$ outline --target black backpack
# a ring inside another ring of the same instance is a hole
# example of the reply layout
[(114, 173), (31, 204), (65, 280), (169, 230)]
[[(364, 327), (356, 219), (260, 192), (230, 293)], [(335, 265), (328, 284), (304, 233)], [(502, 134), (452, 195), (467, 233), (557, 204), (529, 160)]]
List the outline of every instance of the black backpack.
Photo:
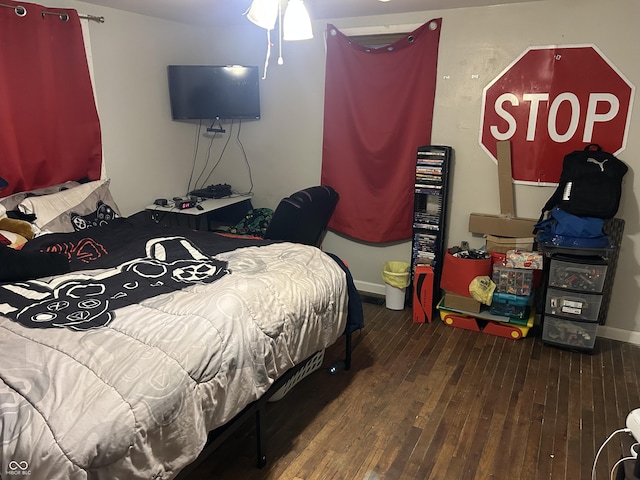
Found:
[(542, 216), (554, 207), (558, 207), (567, 212), (580, 217), (591, 217), (604, 219), (613, 218), (618, 211), (622, 190), (621, 186), (622, 180), (628, 169), (627, 165), (610, 153), (605, 152), (598, 144), (589, 144), (582, 150), (573, 151), (565, 156), (558, 187), (542, 209)]

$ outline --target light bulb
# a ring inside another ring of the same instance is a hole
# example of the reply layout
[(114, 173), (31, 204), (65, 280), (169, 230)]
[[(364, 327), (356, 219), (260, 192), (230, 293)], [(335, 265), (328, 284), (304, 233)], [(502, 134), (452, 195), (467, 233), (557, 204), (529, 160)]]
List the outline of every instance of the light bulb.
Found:
[(284, 16), (283, 24), (283, 39), (289, 41), (311, 39), (313, 35), (310, 17), (306, 9), (302, 0), (289, 0), (287, 6)]

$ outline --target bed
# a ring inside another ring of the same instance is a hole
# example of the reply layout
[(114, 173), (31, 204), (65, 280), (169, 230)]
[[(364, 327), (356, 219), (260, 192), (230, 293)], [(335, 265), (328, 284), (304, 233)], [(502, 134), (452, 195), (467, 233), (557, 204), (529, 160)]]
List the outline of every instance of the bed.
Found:
[[(90, 199), (96, 212), (82, 213), (76, 204), (65, 212), (66, 220), (78, 223), (72, 230), (44, 225), (36, 226), (43, 233), (25, 243), (19, 255), (41, 258), (38, 269), (50, 258), (66, 257), (69, 271), (0, 283), (0, 477), (28, 476), (32, 479), (170, 479), (195, 460), (206, 445), (212, 431), (218, 431), (272, 393), (275, 384), (344, 335), (362, 327), (362, 319), (352, 313), (356, 297), (348, 270), (338, 258), (313, 247), (285, 242), (230, 238), (212, 233), (155, 225), (144, 212), (122, 219), (110, 198)], [(95, 213), (104, 205), (110, 206), (108, 216)]]

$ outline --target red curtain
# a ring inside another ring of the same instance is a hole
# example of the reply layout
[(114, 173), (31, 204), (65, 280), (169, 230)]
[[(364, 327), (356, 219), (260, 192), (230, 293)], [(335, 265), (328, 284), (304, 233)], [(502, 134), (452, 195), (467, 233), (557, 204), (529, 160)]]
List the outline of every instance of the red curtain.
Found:
[(101, 139), (100, 126), (92, 90), (79, 18), (75, 10), (44, 7), (40, 5), (3, 0), (0, 12), (0, 175), (10, 183), (1, 195), (25, 191), (86, 177), (92, 180), (100, 179), (101, 161)]
[(356, 239), (374, 243), (397, 241), (411, 238), (416, 152), (418, 146), (430, 144), (441, 18), (430, 21), (391, 45), (373, 49), (353, 43), (332, 25), (327, 27), (327, 46), (323, 148), (321, 183), (332, 186), (341, 196), (329, 225), (335, 231)]

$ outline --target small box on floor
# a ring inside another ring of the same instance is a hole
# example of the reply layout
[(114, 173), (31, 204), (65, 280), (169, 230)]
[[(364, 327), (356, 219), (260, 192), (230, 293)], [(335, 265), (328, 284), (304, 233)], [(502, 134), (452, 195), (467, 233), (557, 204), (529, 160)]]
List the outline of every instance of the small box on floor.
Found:
[(480, 312), (481, 308), (481, 303), (473, 298), (464, 296), (451, 292), (445, 292), (443, 299), (443, 307), (447, 309), (466, 312), (476, 313)]

